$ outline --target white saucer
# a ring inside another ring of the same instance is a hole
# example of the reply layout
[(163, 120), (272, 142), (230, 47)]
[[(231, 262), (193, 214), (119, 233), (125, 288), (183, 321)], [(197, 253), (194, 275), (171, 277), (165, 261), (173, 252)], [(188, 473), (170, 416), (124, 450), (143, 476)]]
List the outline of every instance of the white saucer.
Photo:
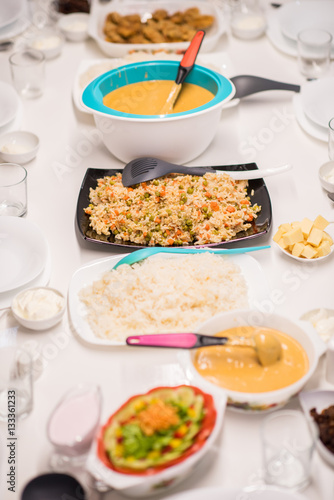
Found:
[(51, 274), (51, 253), (48, 243), (47, 246), (47, 253), (46, 260), (44, 268), (40, 274), (34, 279), (30, 282), (22, 286), (10, 291), (6, 292), (0, 293), (0, 309), (6, 308), (11, 306), (12, 301), (17, 293), (29, 287), (34, 287), (47, 286), (49, 282)]
[(297, 41), (298, 33), (303, 30), (311, 27), (325, 30), (332, 34), (334, 43), (334, 4), (332, 0), (308, 0), (304, 2), (290, 2), (282, 6), (279, 13), (280, 23), (280, 27), (283, 35), (290, 39)]
[(301, 94), (302, 104), (304, 112), (309, 119), (317, 125), (327, 129), (329, 121), (334, 115), (334, 77), (328, 77), (324, 78), (321, 78), (317, 80), (309, 82), (301, 87)]
[[(28, 1), (23, 2), (23, 7), (22, 12), (18, 18), (12, 23), (4, 27), (0, 28), (0, 42), (9, 40), (9, 39), (13, 38), (22, 33), (30, 26), (31, 22), (29, 18), (28, 5)], [(3, 0), (4, 3), (10, 3), (10, 0)]]
[(319, 140), (328, 143), (328, 132), (325, 128), (318, 125), (309, 119), (306, 115), (303, 108), (302, 99), (300, 94), (295, 94), (293, 97), (293, 102), (294, 110), (296, 117), (297, 121), (300, 126), (306, 133), (315, 138)]
[(40, 228), (34, 223), (27, 219), (13, 216), (1, 216), (0, 221), (0, 274), (1, 278), (0, 293), (8, 292), (23, 286), (35, 279), (41, 273), (45, 266), (48, 251), (46, 238)]

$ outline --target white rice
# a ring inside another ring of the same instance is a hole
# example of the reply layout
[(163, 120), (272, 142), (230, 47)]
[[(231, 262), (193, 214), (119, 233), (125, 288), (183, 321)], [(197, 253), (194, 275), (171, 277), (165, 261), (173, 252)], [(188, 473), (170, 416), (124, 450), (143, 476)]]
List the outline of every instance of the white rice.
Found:
[(201, 254), (190, 254), (183, 256), (155, 256), (133, 265), (121, 265), (117, 269), (106, 272), (101, 279), (81, 290), (79, 294), (80, 300), (86, 305), (87, 319), (93, 332), (98, 337), (124, 342), (127, 336), (141, 334), (190, 332), (199, 324), (220, 312), (249, 307), (247, 285), (239, 267), (228, 258), (208, 253)]

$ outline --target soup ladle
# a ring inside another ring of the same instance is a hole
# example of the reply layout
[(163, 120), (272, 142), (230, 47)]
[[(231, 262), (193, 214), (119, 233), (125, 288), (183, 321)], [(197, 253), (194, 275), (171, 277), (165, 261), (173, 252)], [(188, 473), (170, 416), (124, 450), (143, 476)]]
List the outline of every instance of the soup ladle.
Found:
[(266, 366), (273, 364), (281, 357), (282, 348), (280, 343), (276, 336), (268, 332), (264, 329), (257, 329), (252, 337), (243, 337), (239, 336), (225, 337), (214, 336), (192, 333), (160, 334), (154, 334), (131, 336), (126, 339), (127, 346), (163, 347), (189, 349), (213, 346), (224, 345), (246, 347), (254, 348), (258, 359), (261, 365)]
[(160, 115), (165, 115), (172, 112), (175, 103), (178, 97), (182, 87), (183, 82), (193, 68), (198, 53), (203, 39), (206, 33), (202, 30), (199, 30), (194, 36), (181, 61), (179, 65), (177, 74), (176, 78), (169, 95), (161, 111)]

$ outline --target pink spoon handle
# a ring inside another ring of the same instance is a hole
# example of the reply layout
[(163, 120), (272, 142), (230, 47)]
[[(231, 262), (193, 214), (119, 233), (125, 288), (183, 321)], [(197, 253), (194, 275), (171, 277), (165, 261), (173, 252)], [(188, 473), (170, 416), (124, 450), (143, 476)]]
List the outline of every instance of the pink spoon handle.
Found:
[(165, 347), (184, 348), (189, 349), (195, 346), (197, 339), (196, 334), (190, 333), (178, 333), (176, 334), (157, 334), (147, 335), (131, 336), (126, 339), (126, 344), (134, 346), (148, 346)]

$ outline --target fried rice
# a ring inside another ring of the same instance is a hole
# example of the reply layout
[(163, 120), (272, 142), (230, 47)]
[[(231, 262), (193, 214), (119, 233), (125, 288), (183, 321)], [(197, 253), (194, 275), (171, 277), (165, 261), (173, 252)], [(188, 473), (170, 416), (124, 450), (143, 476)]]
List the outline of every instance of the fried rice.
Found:
[(252, 205), (247, 194), (248, 181), (235, 181), (227, 174), (206, 173), (203, 177), (188, 175), (171, 175), (125, 188), (122, 183), (122, 173), (97, 179), (97, 188), (90, 188), (90, 205), (83, 210), (89, 217), (89, 224), (98, 235), (112, 236), (120, 243), (131, 242), (137, 244), (151, 246), (180, 246), (209, 244), (232, 240), (239, 232), (248, 230), (261, 208), (256, 204)]

